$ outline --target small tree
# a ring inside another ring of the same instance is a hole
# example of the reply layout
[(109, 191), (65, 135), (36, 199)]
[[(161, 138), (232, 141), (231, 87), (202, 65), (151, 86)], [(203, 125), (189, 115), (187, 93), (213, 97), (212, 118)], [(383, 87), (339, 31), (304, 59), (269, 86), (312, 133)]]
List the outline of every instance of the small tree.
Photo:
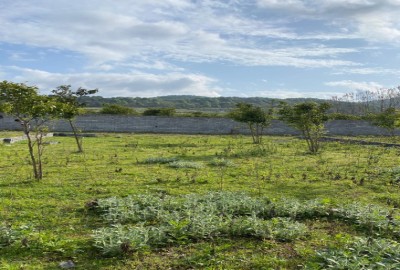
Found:
[(387, 130), (392, 137), (394, 137), (394, 130), (400, 126), (399, 118), (400, 120), (400, 114), (395, 108), (391, 107), (389, 108), (388, 108), (382, 112), (372, 116), (372, 123), (377, 126), (381, 127)]
[(61, 85), (51, 92), (55, 95), (54, 96), (63, 106), (62, 115), (60, 116), (68, 121), (73, 132), (78, 148), (78, 152), (83, 152), (82, 137), (79, 136), (79, 131), (76, 126), (74, 120), (76, 116), (80, 114), (80, 109), (83, 105), (78, 100), (79, 97), (81, 97), (97, 93), (99, 89), (88, 90), (80, 87), (75, 91), (70, 90), (71, 85)]
[(307, 143), (310, 153), (317, 153), (320, 147), (319, 140), (322, 136), (324, 132), (324, 123), (329, 119), (326, 113), (330, 106), (328, 103), (324, 103), (318, 104), (314, 102), (307, 102), (296, 104), (291, 106), (284, 102), (281, 103), (279, 111), (280, 119), (284, 121), (291, 126), (297, 129), (301, 132)]
[(42, 163), (42, 156), (44, 148), (43, 139), (47, 132), (46, 122), (60, 116), (62, 111), (62, 106), (55, 99), (48, 96), (43, 96), (38, 94), (38, 88), (34, 86), (28, 86), (22, 83), (16, 83), (4, 81), (0, 83), (0, 111), (15, 117), (17, 121), (21, 124), (23, 131), (27, 138), (29, 153), (33, 169), (35, 179), (39, 180), (43, 178)]
[(246, 123), (250, 130), (254, 144), (260, 144), (262, 141), (262, 136), (264, 128), (268, 127), (271, 123), (272, 115), (272, 109), (267, 112), (265, 112), (262, 108), (251, 105), (253, 104), (242, 103), (238, 103), (235, 108), (229, 113), (229, 117), (239, 122)]

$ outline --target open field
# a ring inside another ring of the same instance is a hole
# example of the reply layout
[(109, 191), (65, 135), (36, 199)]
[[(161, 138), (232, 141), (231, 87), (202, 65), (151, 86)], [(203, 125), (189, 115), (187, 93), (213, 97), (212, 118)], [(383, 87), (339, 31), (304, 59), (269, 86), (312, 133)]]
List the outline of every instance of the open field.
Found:
[[(40, 181), (33, 180), (25, 142), (0, 146), (0, 269), (60, 269), (59, 262), (72, 260), (78, 269), (321, 269), (328, 268), (323, 259), (329, 258), (337, 263), (338, 270), (345, 260), (341, 250), (348, 250), (353, 242), (359, 243), (358, 257), (375, 257), (377, 269), (386, 269), (389, 264), (396, 267), (395, 260), (400, 259), (400, 250), (396, 241), (400, 239), (400, 223), (396, 209), (400, 204), (400, 149), (333, 143), (324, 143), (321, 153), (314, 155), (307, 154), (305, 142), (293, 137), (266, 137), (262, 146), (253, 145), (249, 136), (206, 136), (127, 134), (100, 134), (94, 138), (84, 138), (85, 154), (77, 153), (73, 138), (55, 137), (46, 140), (59, 143), (46, 145), (44, 157), (44, 179)], [(210, 224), (204, 227), (214, 229), (200, 234), (199, 224), (193, 221), (195, 217), (205, 221), (210, 216)], [(147, 233), (146, 244), (132, 240), (134, 230), (139, 235)], [(155, 228), (160, 239), (156, 244), (152, 242)], [(232, 205), (246, 211), (230, 211)], [(145, 208), (132, 209), (146, 201)], [(222, 213), (219, 205), (229, 205)], [(117, 240), (117, 245), (110, 243), (112, 236)], [(8, 137), (9, 133), (1, 132), (0, 137)], [(327, 254), (321, 251), (327, 248), (333, 252)], [(158, 212), (157, 217), (153, 216), (155, 208)], [(125, 238), (118, 242), (122, 234)]]

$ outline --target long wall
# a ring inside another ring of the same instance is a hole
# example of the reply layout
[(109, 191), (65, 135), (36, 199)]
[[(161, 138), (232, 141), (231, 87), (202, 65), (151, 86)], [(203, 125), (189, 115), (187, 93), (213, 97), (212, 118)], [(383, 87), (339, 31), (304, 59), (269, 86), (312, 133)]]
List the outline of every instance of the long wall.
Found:
[[(192, 134), (248, 134), (249, 132), (246, 125), (234, 121), (230, 119), (222, 118), (184, 117), (167, 117), (145, 116), (124, 116), (102, 115), (85, 115), (77, 117), (76, 122), (78, 128), (85, 132), (126, 132), (149, 133), (169, 133)], [(385, 130), (372, 125), (366, 121), (337, 120), (327, 122), (326, 127), (328, 135), (389, 135)], [(276, 135), (299, 135), (297, 131), (278, 120), (274, 120), (271, 126), (265, 129), (265, 134)], [(5, 116), (0, 121), (0, 130), (21, 130), (20, 124), (11, 117)], [(64, 119), (50, 123), (50, 131), (69, 132), (70, 130), (69, 124)], [(397, 135), (400, 135), (400, 131), (396, 130)]]

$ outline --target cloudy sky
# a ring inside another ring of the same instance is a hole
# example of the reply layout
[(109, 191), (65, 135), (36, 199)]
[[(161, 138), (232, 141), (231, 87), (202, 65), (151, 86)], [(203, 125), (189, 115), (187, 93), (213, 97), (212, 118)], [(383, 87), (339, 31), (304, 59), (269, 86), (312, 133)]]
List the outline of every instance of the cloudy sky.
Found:
[(400, 0), (155, 0), (0, 0), (0, 79), (37, 85), (44, 94), (62, 84), (70, 84), (74, 87), (99, 88), (99, 95), (106, 97), (117, 96), (145, 97), (171, 95), (231, 96), (249, 97), (254, 96), (286, 98), (291, 97), (310, 97), (325, 98), (359, 90), (373, 90), (381, 88), (391, 88), (400, 85)]

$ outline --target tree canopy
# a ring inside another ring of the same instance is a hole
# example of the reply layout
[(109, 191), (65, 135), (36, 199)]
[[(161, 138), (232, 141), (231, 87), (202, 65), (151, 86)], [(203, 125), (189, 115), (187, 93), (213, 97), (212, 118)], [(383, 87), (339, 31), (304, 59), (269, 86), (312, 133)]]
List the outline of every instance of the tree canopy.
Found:
[(279, 111), (280, 119), (287, 123), (289, 125), (299, 130), (302, 134), (307, 142), (310, 152), (314, 153), (318, 152), (319, 148), (319, 140), (323, 134), (324, 130), (324, 124), (328, 119), (327, 111), (330, 107), (330, 104), (324, 103), (319, 104), (312, 102), (306, 102), (293, 105), (289, 105), (285, 103), (281, 103)]
[(253, 140), (253, 143), (257, 144), (262, 142), (262, 134), (264, 128), (270, 125), (272, 117), (272, 109), (266, 112), (260, 107), (245, 103), (238, 103), (235, 108), (229, 114), (230, 117), (236, 121), (248, 124)]

